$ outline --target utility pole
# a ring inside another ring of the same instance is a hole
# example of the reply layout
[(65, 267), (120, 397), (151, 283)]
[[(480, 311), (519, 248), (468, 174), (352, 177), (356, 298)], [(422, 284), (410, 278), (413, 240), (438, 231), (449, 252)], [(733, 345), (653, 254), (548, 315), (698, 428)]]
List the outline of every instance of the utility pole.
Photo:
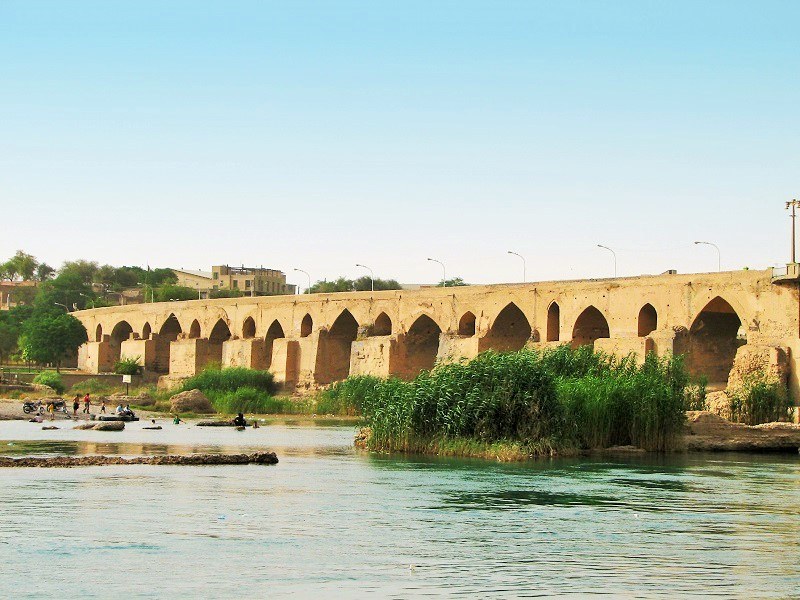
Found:
[(800, 205), (800, 201), (793, 199), (792, 201), (786, 202), (786, 209), (792, 208), (791, 209), (792, 228), (791, 233), (791, 263), (794, 264), (797, 262), (796, 259), (796, 208)]

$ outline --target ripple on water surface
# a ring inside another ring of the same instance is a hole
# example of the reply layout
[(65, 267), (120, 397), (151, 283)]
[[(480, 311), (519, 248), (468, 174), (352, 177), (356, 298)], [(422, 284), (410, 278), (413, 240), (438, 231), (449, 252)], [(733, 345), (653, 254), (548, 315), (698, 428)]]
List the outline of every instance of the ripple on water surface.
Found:
[[(547, 460), (510, 465), (468, 460), (375, 456), (352, 450), (353, 428), (269, 427), (237, 436), (232, 432), (143, 432), (132, 428), (113, 437), (65, 432), (47, 442), (11, 435), (0, 426), (2, 453), (73, 454), (88, 452), (152, 453), (182, 450), (222, 451), (269, 447), (278, 451), (282, 462), (276, 466), (177, 467), (140, 465), (65, 469), (7, 469), (0, 471), (0, 540), (9, 551), (0, 571), (0, 597), (223, 597), (288, 596), (349, 597), (366, 591), (382, 597), (439, 596), (495, 597), (578, 594), (658, 596), (792, 597), (800, 587), (800, 466), (796, 457), (734, 455), (638, 457), (622, 460)], [(46, 564), (53, 577), (19, 577), (34, 564)]]

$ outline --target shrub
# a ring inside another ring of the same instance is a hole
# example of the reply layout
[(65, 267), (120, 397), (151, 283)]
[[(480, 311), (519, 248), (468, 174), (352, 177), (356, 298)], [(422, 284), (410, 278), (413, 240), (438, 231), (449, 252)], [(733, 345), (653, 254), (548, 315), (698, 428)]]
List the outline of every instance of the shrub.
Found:
[(198, 389), (207, 395), (214, 392), (235, 392), (238, 388), (249, 387), (271, 395), (276, 391), (272, 373), (268, 372), (238, 367), (220, 368), (211, 366), (206, 368), (198, 374), (185, 380), (181, 387), (182, 391), (193, 389)]
[(362, 402), (364, 398), (373, 393), (374, 388), (382, 382), (379, 378), (371, 376), (354, 376), (334, 384), (329, 388), (318, 395), (316, 401), (316, 413), (321, 414), (327, 414), (353, 416), (362, 414)]
[(65, 386), (62, 379), (61, 374), (55, 371), (42, 371), (34, 377), (33, 382), (34, 383), (47, 386), (55, 390), (56, 394), (61, 394), (65, 391)]
[(788, 420), (790, 415), (791, 403), (786, 387), (762, 373), (752, 373), (745, 377), (740, 385), (734, 389), (729, 391), (729, 397), (731, 420), (751, 425), (755, 425), (768, 422)]
[(138, 357), (125, 357), (115, 362), (114, 369), (114, 373), (124, 375), (137, 375), (141, 373), (142, 369), (140, 362), (141, 358), (137, 356)]
[(240, 412), (262, 414), (304, 414), (310, 412), (311, 407), (309, 401), (300, 401), (287, 398), (280, 398), (274, 397), (263, 391), (250, 387), (243, 387), (234, 391), (220, 392), (211, 392), (209, 398), (218, 412), (232, 414)]

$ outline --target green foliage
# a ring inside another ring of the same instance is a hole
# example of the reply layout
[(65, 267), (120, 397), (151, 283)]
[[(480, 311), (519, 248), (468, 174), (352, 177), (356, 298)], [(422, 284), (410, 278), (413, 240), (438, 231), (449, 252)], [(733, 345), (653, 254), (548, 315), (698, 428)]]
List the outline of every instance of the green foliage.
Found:
[(48, 386), (55, 390), (57, 394), (61, 394), (64, 392), (65, 388), (61, 375), (55, 371), (42, 371), (34, 377), (33, 382), (37, 384)]
[(590, 448), (629, 444), (652, 450), (667, 450), (674, 447), (684, 419), (684, 391), (690, 381), (681, 358), (661, 359), (652, 354), (639, 366), (632, 357), (619, 359), (584, 348), (574, 350), (563, 346), (547, 351), (522, 350), (510, 353), (485, 352), (471, 361), (439, 366), (408, 383), (395, 379), (354, 381), (349, 388), (345, 381), (341, 392), (332, 387), (332, 399), (344, 398), (349, 406), (360, 408), (372, 432), (370, 442), (375, 449), (414, 450), (429, 447), (447, 447), (446, 440), (475, 440), (488, 449), (498, 442), (520, 445), (532, 453), (549, 453), (556, 449)]
[[(328, 293), (358, 291), (371, 291), (373, 282), (369, 276), (364, 276), (357, 279), (349, 279), (341, 277), (333, 281), (321, 280), (313, 284), (306, 293)], [(401, 289), (400, 283), (393, 279), (386, 280), (377, 278), (374, 281), (374, 290), (397, 290)]]
[(458, 277), (445, 280), (441, 280), (437, 285), (437, 287), (452, 287), (465, 286), (470, 285), (464, 281), (462, 277)]
[(208, 367), (200, 373), (184, 381), (181, 387), (181, 391), (197, 389), (203, 392), (210, 400), (218, 412), (226, 413), (245, 412), (255, 412), (266, 413), (277, 407), (281, 403), (272, 397), (275, 387), (273, 376), (270, 372), (237, 367), (229, 368)]
[(70, 314), (48, 308), (35, 308), (31, 317), (23, 323), (20, 344), (24, 359), (41, 364), (54, 364), (58, 366), (63, 358), (68, 354), (75, 352), (80, 345), (87, 341), (87, 333), (81, 322)]
[(157, 302), (166, 302), (172, 300), (183, 300), (181, 301), (196, 299), (198, 298), (198, 291), (195, 289), (183, 286), (171, 285), (167, 285), (154, 290), (154, 300)]
[(18, 341), (21, 334), (23, 324), (33, 313), (33, 306), (21, 305), (12, 308), (6, 311), (0, 311), (0, 363), (19, 350)]
[(239, 289), (235, 288), (231, 289), (212, 290), (210, 293), (210, 299), (226, 298), (230, 298), (241, 297), (245, 294)]
[(281, 398), (272, 396), (266, 391), (252, 387), (246, 386), (233, 391), (221, 392), (210, 392), (207, 396), (211, 399), (215, 409), (220, 413), (234, 414), (240, 412), (245, 413), (268, 414), (306, 414), (310, 412), (312, 407), (309, 401), (300, 401), (285, 397)]
[(115, 363), (114, 368), (114, 373), (124, 375), (136, 375), (140, 374), (142, 370), (142, 366), (140, 363), (141, 357), (128, 357), (122, 358)]
[(316, 414), (348, 416), (361, 415), (363, 411), (362, 400), (372, 395), (376, 386), (380, 385), (382, 380), (376, 377), (368, 376), (353, 376), (343, 381), (337, 382), (316, 396)]
[(35, 257), (20, 250), (18, 250), (15, 255), (0, 265), (0, 278), (8, 279), (13, 281), (19, 278), (25, 281), (33, 280), (39, 264)]
[(785, 386), (763, 374), (753, 373), (746, 377), (740, 386), (728, 392), (731, 417), (732, 421), (753, 425), (770, 422), (789, 420), (792, 404)]
[(110, 393), (119, 389), (118, 384), (112, 384), (106, 383), (96, 378), (89, 378), (81, 382), (77, 383), (70, 388), (70, 394), (74, 395), (79, 394), (83, 395), (87, 393), (92, 394)]

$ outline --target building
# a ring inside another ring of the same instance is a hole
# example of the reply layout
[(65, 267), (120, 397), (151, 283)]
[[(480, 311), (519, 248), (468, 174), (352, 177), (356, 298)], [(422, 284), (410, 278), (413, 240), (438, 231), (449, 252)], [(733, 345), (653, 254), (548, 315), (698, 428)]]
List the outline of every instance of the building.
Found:
[(286, 283), (286, 275), (281, 271), (273, 269), (246, 267), (232, 267), (225, 265), (213, 266), (211, 272), (195, 270), (172, 269), (177, 277), (177, 285), (198, 290), (199, 298), (208, 298), (212, 291), (227, 291), (236, 290), (247, 296), (292, 295), (296, 293), (296, 286)]
[(259, 296), (272, 295), (292, 295), (296, 293), (296, 286), (286, 283), (286, 275), (282, 271), (260, 267), (231, 267), (226, 265), (212, 266), (212, 290), (238, 290), (247, 295)]
[(37, 282), (33, 281), (0, 281), (0, 310), (8, 310), (20, 304), (31, 303), (36, 292)]

